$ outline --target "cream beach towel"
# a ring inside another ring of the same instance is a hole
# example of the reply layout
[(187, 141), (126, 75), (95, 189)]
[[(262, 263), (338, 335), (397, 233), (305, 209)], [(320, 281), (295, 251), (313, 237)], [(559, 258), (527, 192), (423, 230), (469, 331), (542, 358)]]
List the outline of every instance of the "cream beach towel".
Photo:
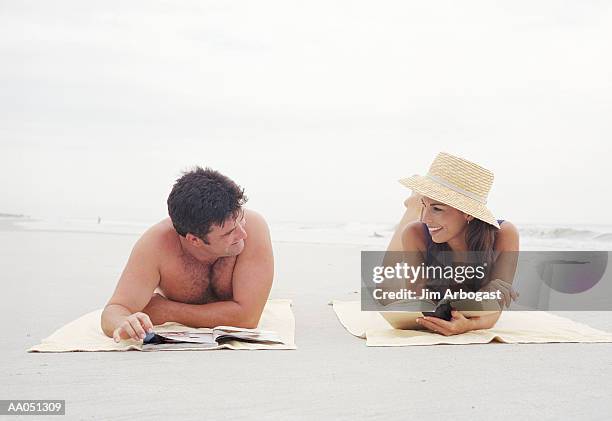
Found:
[(494, 341), (505, 343), (540, 343), (563, 342), (612, 342), (612, 334), (592, 328), (586, 325), (550, 313), (537, 311), (504, 311), (493, 328), (467, 332), (459, 335), (447, 336), (427, 331), (393, 329), (378, 312), (361, 312), (359, 301), (341, 301), (333, 300), (331, 304), (341, 324), (352, 334), (358, 337), (366, 339), (367, 346), (397, 346), (420, 345), (453, 344), (469, 344), (488, 343)]
[[(142, 342), (130, 339), (116, 343), (113, 339), (106, 336), (101, 329), (100, 324), (101, 309), (89, 313), (73, 321), (62, 327), (45, 339), (41, 343), (30, 348), (27, 352), (59, 352), (82, 351), (119, 351), (142, 350)], [(267, 344), (232, 341), (210, 349), (219, 349), (223, 348), (239, 350), (272, 349), (297, 349), (294, 342), (295, 322), (291, 306), (291, 300), (285, 299), (274, 299), (267, 302), (257, 329), (275, 331), (281, 338), (284, 344)], [(156, 327), (156, 331), (174, 331), (199, 330), (175, 323), (170, 322)]]

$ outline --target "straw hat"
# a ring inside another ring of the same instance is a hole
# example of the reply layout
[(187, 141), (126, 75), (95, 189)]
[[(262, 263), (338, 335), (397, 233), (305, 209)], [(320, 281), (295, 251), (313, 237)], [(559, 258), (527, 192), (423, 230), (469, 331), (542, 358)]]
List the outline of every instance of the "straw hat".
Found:
[(410, 177), (399, 180), (400, 183), (423, 195), (455, 208), (465, 213), (499, 228), (499, 224), (486, 205), (488, 194), (491, 188), (494, 177), (492, 172), (474, 163), (447, 153), (442, 152), (437, 155), (428, 172), (425, 176), (414, 175)]

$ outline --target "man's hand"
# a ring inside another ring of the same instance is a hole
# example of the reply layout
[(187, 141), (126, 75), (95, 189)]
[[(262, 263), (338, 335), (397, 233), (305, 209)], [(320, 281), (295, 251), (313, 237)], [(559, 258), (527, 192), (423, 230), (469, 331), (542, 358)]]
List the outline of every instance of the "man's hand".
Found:
[(141, 312), (137, 312), (126, 317), (126, 319), (117, 327), (113, 333), (113, 337), (116, 343), (123, 339), (143, 340), (148, 332), (152, 331), (153, 325), (148, 315)]
[(155, 325), (159, 325), (169, 321), (168, 316), (168, 311), (167, 304), (171, 301), (160, 294), (154, 293), (151, 298), (149, 302), (146, 307), (141, 311), (146, 314)]
[(470, 319), (466, 318), (463, 314), (456, 310), (452, 310), (451, 314), (452, 316), (451, 322), (437, 317), (426, 316), (416, 319), (417, 323), (434, 332), (447, 336), (459, 334), (469, 331), (473, 329)]

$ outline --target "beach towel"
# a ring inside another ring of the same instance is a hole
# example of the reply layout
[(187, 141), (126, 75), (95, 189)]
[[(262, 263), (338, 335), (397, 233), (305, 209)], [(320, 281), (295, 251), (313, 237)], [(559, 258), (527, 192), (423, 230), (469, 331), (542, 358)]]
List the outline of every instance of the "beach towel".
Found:
[[(100, 326), (101, 309), (91, 312), (65, 325), (46, 338), (39, 344), (30, 348), (27, 352), (60, 352), (83, 351), (117, 351), (142, 350), (142, 341), (132, 340), (123, 340), (118, 343), (104, 334)], [(291, 306), (291, 300), (285, 299), (272, 299), (267, 302), (257, 329), (277, 332), (284, 343), (280, 344), (250, 343), (245, 342), (231, 341), (209, 349), (220, 349), (224, 348), (236, 350), (291, 349), (297, 349), (294, 342), (295, 322)], [(175, 323), (169, 322), (154, 328), (157, 332), (199, 330)]]
[(478, 344), (494, 342), (513, 343), (611, 342), (612, 342), (612, 333), (605, 332), (557, 315), (541, 311), (504, 311), (493, 328), (472, 331), (457, 335), (447, 336), (428, 331), (412, 330), (400, 330), (392, 328), (378, 312), (366, 312), (361, 310), (359, 301), (343, 301), (333, 300), (331, 304), (341, 324), (353, 335), (365, 339), (368, 346), (398, 346), (421, 345), (454, 344)]

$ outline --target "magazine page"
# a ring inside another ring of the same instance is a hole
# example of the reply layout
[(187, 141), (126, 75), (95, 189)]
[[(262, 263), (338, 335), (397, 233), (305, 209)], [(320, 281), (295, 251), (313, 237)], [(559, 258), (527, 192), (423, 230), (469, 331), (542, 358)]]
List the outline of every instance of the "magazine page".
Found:
[(260, 331), (252, 329), (246, 329), (223, 326), (224, 327), (214, 328), (214, 340), (218, 342), (231, 340), (235, 340), (251, 342), (260, 342), (283, 343), (280, 337), (276, 332), (270, 331)]

